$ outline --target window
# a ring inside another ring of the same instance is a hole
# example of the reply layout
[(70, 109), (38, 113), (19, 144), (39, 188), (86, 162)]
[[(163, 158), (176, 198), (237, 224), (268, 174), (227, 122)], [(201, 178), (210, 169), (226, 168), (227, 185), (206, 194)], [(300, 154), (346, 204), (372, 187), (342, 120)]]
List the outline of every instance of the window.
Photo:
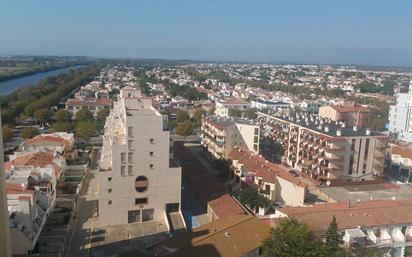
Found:
[(257, 135), (259, 134), (259, 128), (255, 128), (254, 130), (254, 134)]
[(126, 153), (121, 153), (121, 161), (122, 163), (126, 163)]
[(132, 138), (134, 137), (133, 128), (131, 125), (129, 128), (128, 126), (128, 135), (131, 139)]
[(364, 160), (367, 160), (368, 156), (370, 141), (370, 139), (366, 139), (365, 147)]
[(149, 165), (150, 169), (154, 169), (154, 165), (152, 164)]
[(133, 211), (128, 211), (128, 223), (140, 222), (140, 214), (141, 214), (140, 210), (131, 210)]
[(151, 151), (149, 154), (151, 156), (155, 155), (153, 154), (155, 153)]
[(133, 165), (129, 165), (128, 168), (128, 174), (129, 176), (133, 175)]
[(154, 144), (154, 138), (150, 138), (150, 143), (153, 144)]
[(112, 191), (112, 189), (108, 189), (108, 193), (111, 193)]
[(134, 150), (134, 146), (133, 145), (134, 141), (132, 140), (128, 140), (128, 149), (129, 151), (133, 151)]
[(109, 200), (108, 203), (108, 205), (112, 205), (112, 200)]
[(108, 182), (112, 181), (112, 177), (108, 177)]
[(126, 176), (126, 166), (121, 166), (121, 176)]
[(142, 210), (142, 222), (151, 221), (154, 219), (154, 209), (145, 209), (147, 210)]
[(135, 198), (135, 205), (141, 205), (148, 204), (148, 198)]
[(135, 188), (137, 192), (143, 192), (147, 190), (148, 186), (148, 181), (147, 177), (143, 176), (138, 176), (135, 181)]
[(352, 139), (351, 144), (351, 151), (354, 151), (355, 150), (355, 146), (356, 140), (354, 139)]
[(353, 171), (354, 157), (353, 153), (352, 155), (351, 153), (350, 157), (349, 170), (348, 174), (351, 175), (352, 175)]
[(128, 161), (129, 163), (133, 163), (133, 152), (129, 152), (128, 155)]

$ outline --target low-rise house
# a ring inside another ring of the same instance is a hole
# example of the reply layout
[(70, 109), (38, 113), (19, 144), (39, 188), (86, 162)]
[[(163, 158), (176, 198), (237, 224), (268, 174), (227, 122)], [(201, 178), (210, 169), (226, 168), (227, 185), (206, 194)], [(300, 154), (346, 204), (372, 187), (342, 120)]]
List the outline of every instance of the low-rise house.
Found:
[(251, 104), (242, 99), (238, 98), (231, 98), (229, 99), (221, 100), (216, 102), (215, 111), (215, 115), (222, 117), (229, 117), (229, 109), (235, 109), (243, 111), (248, 109), (251, 108)]
[(289, 207), (277, 209), (277, 217), (293, 217), (306, 224), (316, 233), (323, 233), (328, 229), (330, 221), (335, 217), (339, 228), (344, 234), (343, 241), (353, 253), (361, 253), (366, 249), (378, 249), (382, 250), (392, 257), (405, 256), (405, 251), (410, 251), (412, 246), (412, 200), (375, 200), (353, 203), (333, 203), (319, 204), (308, 207)]
[(68, 159), (73, 159), (78, 155), (74, 151), (74, 136), (72, 133), (60, 132), (55, 132), (50, 134), (44, 134), (36, 136), (23, 142), (22, 147), (23, 151), (32, 149), (41, 148), (55, 149), (59, 153), (63, 155)]
[(5, 163), (6, 185), (6, 191), (9, 215), (13, 254), (27, 255), (34, 249), (41, 231), (45, 223), (50, 210), (53, 208), (56, 197), (56, 185), (58, 180), (65, 168), (65, 162), (63, 157), (52, 152), (19, 152), (11, 156), (11, 161)]
[(177, 97), (173, 97), (170, 102), (169, 105), (171, 108), (182, 109), (186, 109), (193, 105), (188, 100), (181, 97), (175, 96)]
[(392, 145), (389, 151), (389, 175), (394, 179), (401, 182), (408, 183), (412, 183), (412, 149), (405, 146)]
[(319, 108), (319, 116), (322, 118), (329, 119), (332, 121), (346, 122), (345, 123), (350, 126), (357, 126), (363, 128), (369, 128), (371, 124), (371, 114), (370, 110), (366, 107), (362, 106), (352, 103), (345, 103), (338, 105), (329, 105), (323, 106)]
[(260, 127), (248, 121), (239, 119), (236, 120), (223, 118), (214, 116), (203, 117), (201, 126), (202, 138), (202, 145), (205, 150), (210, 153), (213, 157), (218, 159), (223, 158), (227, 158), (229, 154), (236, 146), (245, 148), (255, 153), (259, 152)]
[(112, 100), (103, 98), (101, 99), (91, 98), (83, 99), (85, 100), (75, 98), (71, 98), (66, 101), (65, 106), (66, 110), (70, 113), (72, 119), (76, 119), (76, 114), (79, 110), (83, 108), (87, 108), (96, 118), (98, 111), (105, 109), (109, 109), (112, 105)]
[(229, 155), (229, 159), (232, 160), (233, 172), (235, 176), (235, 184), (233, 188), (238, 189), (243, 185), (255, 187), (258, 189), (259, 194), (263, 195), (273, 203), (277, 203), (289, 206), (303, 206), (307, 192), (307, 185), (304, 183), (297, 177), (292, 176), (286, 169), (286, 167), (269, 162), (264, 158), (248, 150), (238, 148), (234, 148)]
[(242, 215), (231, 215), (196, 228), (189, 232), (175, 238), (169, 239), (155, 246), (153, 251), (156, 256), (168, 256), (191, 257), (195, 256), (210, 257), (256, 257), (260, 256), (259, 250), (262, 245), (264, 240), (269, 236), (270, 231), (270, 227), (265, 224), (260, 220), (252, 216)]

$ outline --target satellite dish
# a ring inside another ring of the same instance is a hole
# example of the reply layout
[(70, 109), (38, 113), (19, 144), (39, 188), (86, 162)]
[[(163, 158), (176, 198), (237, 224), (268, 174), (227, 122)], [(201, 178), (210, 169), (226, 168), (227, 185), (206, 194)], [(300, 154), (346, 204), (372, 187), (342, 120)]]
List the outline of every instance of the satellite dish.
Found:
[(331, 182), (330, 181), (326, 181), (326, 185), (329, 186), (330, 186)]

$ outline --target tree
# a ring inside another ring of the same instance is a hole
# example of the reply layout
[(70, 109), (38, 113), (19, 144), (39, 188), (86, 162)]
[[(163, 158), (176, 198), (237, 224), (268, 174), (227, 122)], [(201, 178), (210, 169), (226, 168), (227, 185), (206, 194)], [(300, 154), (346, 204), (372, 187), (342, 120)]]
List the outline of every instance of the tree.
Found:
[(28, 139), (33, 137), (39, 134), (39, 129), (35, 127), (26, 127), (22, 130), (21, 135), (21, 137), (25, 139)]
[(343, 243), (343, 239), (342, 241), (343, 236), (342, 232), (339, 231), (335, 216), (334, 215), (327, 230), (323, 235), (325, 244), (324, 247), (324, 251), (327, 256), (334, 257), (344, 257), (348, 256), (348, 255), (347, 251), (343, 248), (341, 246)]
[(71, 132), (73, 131), (73, 127), (72, 123), (66, 122), (59, 122), (52, 125), (52, 131), (55, 132)]
[(77, 112), (76, 115), (76, 119), (79, 121), (90, 121), (94, 120), (93, 114), (86, 108), (83, 108)]
[(7, 126), (4, 126), (2, 132), (3, 132), (2, 137), (3, 135), (3, 142), (7, 142), (11, 140), (13, 136), (13, 129)]
[(255, 208), (257, 205), (257, 195), (258, 193), (256, 189), (252, 187), (248, 187), (243, 189), (242, 189), (239, 194), (239, 200), (243, 205), (247, 205), (248, 206), (252, 209), (256, 209)]
[(190, 119), (188, 112), (183, 110), (178, 110), (176, 114), (176, 119), (178, 123), (180, 123), (185, 122), (185, 121)]
[(194, 114), (194, 127), (200, 127), (201, 125), (202, 118), (203, 116), (206, 112), (205, 110), (201, 109), (196, 109), (195, 113)]
[(56, 111), (54, 115), (54, 118), (58, 123), (67, 122), (69, 121), (69, 112), (65, 109), (60, 109)]
[(213, 162), (214, 169), (215, 169), (219, 172), (218, 175), (221, 179), (226, 180), (225, 181), (229, 179), (231, 168), (231, 161), (226, 159), (218, 159)]
[(283, 155), (284, 151), (282, 145), (274, 139), (270, 137), (266, 137), (262, 138), (260, 143), (261, 153), (264, 158), (274, 163), (281, 163), (281, 159)]
[(45, 108), (40, 109), (36, 110), (35, 109), (33, 116), (42, 124), (50, 120), (51, 114), (49, 110)]
[(193, 129), (192, 124), (190, 120), (186, 120), (182, 123), (178, 123), (176, 127), (176, 134), (183, 136), (188, 136), (192, 135), (193, 131)]
[(231, 117), (241, 117), (242, 115), (242, 111), (238, 109), (234, 109), (232, 108), (228, 110), (228, 115)]
[(262, 248), (262, 256), (265, 257), (322, 257), (321, 244), (306, 225), (293, 218), (280, 221), (275, 228), (272, 228), (269, 237), (264, 242)]
[(88, 141), (92, 135), (96, 134), (97, 132), (96, 124), (94, 122), (86, 121), (81, 121), (83, 122), (78, 122), (75, 129), (75, 135), (80, 138), (85, 140)]
[(256, 108), (249, 108), (251, 109), (247, 109), (244, 113), (245, 117), (248, 119), (252, 119), (256, 118), (257, 114), (256, 116), (256, 110), (257, 112)]
[(110, 114), (110, 110), (108, 108), (104, 108), (104, 109), (99, 110), (96, 115), (98, 121), (99, 121), (104, 124), (108, 115)]

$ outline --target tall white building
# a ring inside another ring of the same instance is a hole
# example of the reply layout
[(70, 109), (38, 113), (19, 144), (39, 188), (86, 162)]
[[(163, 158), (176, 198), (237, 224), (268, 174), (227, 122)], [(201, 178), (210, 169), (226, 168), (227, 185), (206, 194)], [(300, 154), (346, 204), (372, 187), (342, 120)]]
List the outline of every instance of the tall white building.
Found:
[(160, 221), (167, 223), (168, 214), (173, 213), (181, 217), (180, 207), (181, 197), (181, 167), (171, 167), (169, 133), (164, 126), (164, 117), (152, 107), (152, 102), (151, 98), (142, 97), (140, 90), (132, 87), (126, 87), (121, 90), (119, 98), (115, 103), (106, 121), (99, 175), (99, 222), (101, 226), (126, 224), (135, 222)]
[(389, 112), (389, 131), (396, 136), (396, 139), (400, 140), (405, 142), (412, 143), (412, 81), (410, 81), (408, 93), (398, 93), (396, 97), (396, 105), (391, 105)]

